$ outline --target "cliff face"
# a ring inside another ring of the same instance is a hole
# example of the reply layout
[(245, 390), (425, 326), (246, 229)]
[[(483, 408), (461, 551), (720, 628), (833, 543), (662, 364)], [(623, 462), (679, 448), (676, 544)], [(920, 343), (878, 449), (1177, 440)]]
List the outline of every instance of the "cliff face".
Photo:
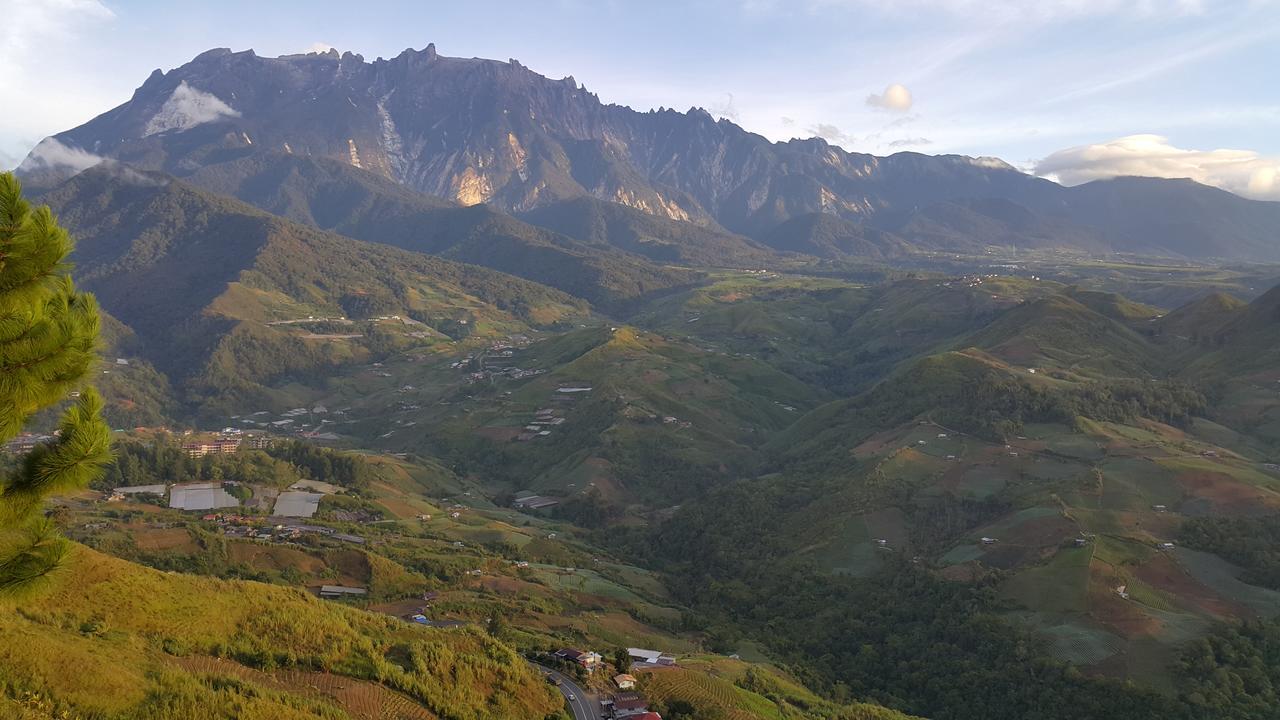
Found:
[[(816, 138), (774, 143), (699, 109), (643, 111), (602, 103), (571, 77), (553, 81), (515, 62), (442, 57), (431, 47), (369, 62), (354, 54), (327, 53), (266, 58), (249, 51), (211, 50), (169, 73), (154, 72), (127, 103), (37, 146), (22, 169), (37, 176), (51, 158), (83, 165), (93, 154), (184, 177), (204, 168), (264, 153), (285, 153), (336, 160), (381, 175), (411, 189), (466, 205), (483, 203), (518, 214), (584, 196), (616, 202), (656, 216), (762, 238), (789, 219), (820, 213), (892, 231), (911, 243), (957, 249), (981, 248), (989, 244), (1271, 260), (1280, 258), (1272, 230), (1280, 220), (1280, 203), (1253, 202), (1183, 180), (1107, 181), (1070, 189), (1026, 174), (996, 159), (902, 153), (886, 157), (851, 153)], [(958, 226), (939, 217), (964, 215)], [(942, 202), (950, 207), (918, 216)], [(1005, 205), (973, 204), (995, 198)]]
[(775, 144), (701, 110), (640, 112), (601, 102), (572, 78), (551, 81), (516, 62), (441, 57), (430, 45), (423, 51), (408, 50), (393, 59), (368, 62), (358, 55), (336, 53), (265, 58), (248, 51), (211, 50), (169, 73), (154, 72), (127, 103), (55, 139), (64, 145), (181, 176), (209, 164), (261, 151), (286, 152), (339, 159), (422, 191), (468, 204), (486, 202), (515, 213), (584, 194), (626, 205), (660, 216), (746, 232), (761, 231), (797, 214), (823, 212), (855, 218), (955, 195), (957, 187), (1031, 194), (1041, 182), (1001, 164), (966, 158), (903, 154), (885, 158), (849, 153), (816, 139)]

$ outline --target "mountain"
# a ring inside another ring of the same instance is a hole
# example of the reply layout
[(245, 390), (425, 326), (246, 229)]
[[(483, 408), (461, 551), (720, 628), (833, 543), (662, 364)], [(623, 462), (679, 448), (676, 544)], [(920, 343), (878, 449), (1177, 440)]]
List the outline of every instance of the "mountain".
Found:
[(446, 342), (472, 334), (491, 335), (549, 326), (587, 316), (587, 304), (556, 290), (490, 270), (331, 234), (271, 215), (229, 198), (213, 195), (162, 175), (105, 167), (85, 172), (42, 196), (79, 240), (74, 258), (81, 283), (96, 294), (103, 308), (135, 334), (140, 354), (188, 390), (192, 402), (245, 400), (259, 395), (276, 378), (354, 362), (398, 348)]
[(521, 219), (583, 241), (608, 244), (659, 262), (711, 267), (763, 267), (777, 260), (776, 255), (750, 239), (711, 227), (673, 220), (632, 208), (619, 203), (599, 200), (589, 196), (575, 198), (542, 206), (520, 214)]
[(974, 200), (959, 200), (934, 204), (912, 213), (902, 225), (892, 226), (894, 231), (916, 246), (935, 250), (980, 252), (991, 246), (1028, 249), (1035, 248), (1071, 248), (1095, 253), (1112, 251), (1113, 247), (1102, 239), (1098, 231), (1059, 219), (1051, 218), (1001, 197)]
[(762, 237), (762, 242), (775, 250), (810, 255), (825, 259), (856, 258), (881, 259), (905, 255), (912, 250), (912, 246), (891, 233), (820, 212), (797, 215), (779, 224)]
[[(1067, 243), (1078, 250), (1280, 260), (1273, 229), (1280, 221), (1280, 204), (1246, 200), (1187, 181), (1123, 179), (1065, 188), (994, 159), (900, 153), (885, 157), (848, 152), (817, 138), (774, 143), (699, 109), (643, 111), (603, 103), (571, 77), (553, 81), (515, 62), (443, 57), (430, 45), (422, 51), (407, 50), (393, 59), (368, 62), (358, 55), (338, 52), (266, 58), (249, 51), (211, 50), (169, 73), (156, 70), (126, 103), (35, 148), (21, 169), (31, 178), (51, 170), (59, 156), (93, 154), (180, 176), (233, 159), (278, 152), (332, 159), (371, 171), (401, 185), (466, 205), (486, 203), (505, 211), (520, 213), (584, 196), (620, 203), (656, 216), (761, 238), (787, 219), (822, 212), (891, 230), (939, 202), (954, 204), (922, 216), (914, 232), (947, 248), (964, 249), (993, 242), (1035, 247)], [(990, 199), (1012, 204), (995, 207), (970, 205)]]
[(1152, 251), (1189, 258), (1232, 258), (1274, 261), (1280, 258), (1280, 245), (1276, 241), (1280, 218), (1280, 202), (1254, 201), (1186, 179), (1171, 180), (1136, 177), (1120, 177), (1065, 189), (1062, 198), (1032, 206), (1048, 215), (1095, 229), (1118, 251)]
[[(361, 240), (380, 243), (482, 265), (555, 287), (614, 311), (646, 295), (693, 282), (698, 274), (676, 268), (660, 267), (643, 257), (612, 246), (606, 238), (572, 238), (513, 218), (486, 205), (464, 207), (450, 201), (420, 193), (366, 170), (325, 158), (304, 157), (285, 153), (264, 153), (204, 166), (186, 178), (188, 182), (220, 194), (232, 196), (275, 214)], [(728, 261), (730, 255), (707, 248), (702, 256)]]

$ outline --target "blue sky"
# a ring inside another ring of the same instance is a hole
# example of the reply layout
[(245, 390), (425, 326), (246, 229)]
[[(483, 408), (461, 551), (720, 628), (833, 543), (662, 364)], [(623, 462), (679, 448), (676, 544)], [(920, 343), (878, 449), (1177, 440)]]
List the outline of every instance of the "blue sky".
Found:
[(579, 0), (456, 2), (225, 0), (210, 2), (131, 0), (0, 0), (0, 16), (16, 19), (0, 29), (0, 98), (20, 113), (0, 113), (0, 167), (13, 166), (41, 137), (72, 127), (124, 101), (154, 68), (173, 69), (209, 47), (251, 48), (267, 56), (326, 46), (384, 58), (434, 42), (442, 55), (513, 58), (553, 78), (571, 74), (603, 99), (638, 108), (703, 106), (773, 140), (820, 135), (851, 150), (886, 154), (902, 150), (994, 156), (1070, 183), (1117, 174), (1188, 176), (1255, 197), (1280, 197), (1280, 0), (701, 0), (663, 1)]

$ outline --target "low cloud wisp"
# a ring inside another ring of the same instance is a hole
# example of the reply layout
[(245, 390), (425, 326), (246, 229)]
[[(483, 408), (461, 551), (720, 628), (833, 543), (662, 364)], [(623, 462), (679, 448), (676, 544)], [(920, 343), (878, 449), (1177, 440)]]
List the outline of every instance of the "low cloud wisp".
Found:
[(177, 86), (158, 112), (148, 123), (144, 131), (144, 137), (171, 130), (185, 130), (203, 124), (225, 118), (240, 117), (240, 113), (215, 96), (192, 87), (184, 81)]

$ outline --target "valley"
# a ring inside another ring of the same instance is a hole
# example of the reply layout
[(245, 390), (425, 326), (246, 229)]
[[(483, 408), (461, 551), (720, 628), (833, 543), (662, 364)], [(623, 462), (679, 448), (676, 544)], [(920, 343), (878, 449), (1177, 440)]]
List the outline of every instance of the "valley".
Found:
[[(59, 561), (31, 597), (1, 594), (0, 715), (28, 718), (258, 718), (524, 720), (951, 720), (1264, 719), (1280, 702), (1280, 388), (1280, 205), (1181, 179), (1119, 177), (1067, 187), (986, 156), (852, 153), (817, 137), (775, 143), (700, 109), (638, 112), (511, 62), (444, 57), (431, 45), (385, 60), (332, 51), (270, 57), (218, 48), (148, 78), (122, 106), (39, 143), (0, 191), (0, 403), (5, 428), (0, 509), (27, 524), (0, 532), (0, 568), (25, 569), (22, 543)], [(95, 465), (81, 483), (45, 481), (52, 462)], [(58, 160), (68, 149), (94, 158), (85, 168)], [(8, 378), (31, 378), (45, 370), (40, 394)], [(80, 330), (79, 344), (38, 337)], [(111, 440), (83, 440), (77, 421)]]

